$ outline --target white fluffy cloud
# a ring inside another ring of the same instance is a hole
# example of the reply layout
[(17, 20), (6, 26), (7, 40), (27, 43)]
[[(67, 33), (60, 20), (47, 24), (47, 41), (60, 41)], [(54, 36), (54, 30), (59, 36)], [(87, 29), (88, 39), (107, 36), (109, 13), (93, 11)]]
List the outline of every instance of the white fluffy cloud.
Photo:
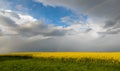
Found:
[[(16, 35), (19, 36), (31, 37), (40, 35), (47, 36), (60, 36), (65, 35), (66, 31), (61, 25), (61, 27), (57, 26), (59, 27), (53, 25), (49, 25), (42, 22), (43, 21), (38, 21), (38, 20), (34, 18), (29, 15), (18, 14), (14, 12), (10, 11), (2, 11), (4, 10), (0, 11), (0, 26), (2, 27), (1, 30), (5, 30), (6, 31), (5, 33), (8, 32), (16, 32)], [(12, 35), (14, 33), (8, 33)], [(3, 33), (4, 35), (4, 31)]]

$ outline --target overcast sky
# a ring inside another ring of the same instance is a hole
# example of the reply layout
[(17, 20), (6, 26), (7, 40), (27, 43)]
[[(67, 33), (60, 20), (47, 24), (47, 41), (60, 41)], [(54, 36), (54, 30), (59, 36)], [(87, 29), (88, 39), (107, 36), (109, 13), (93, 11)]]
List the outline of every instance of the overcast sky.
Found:
[(48, 51), (120, 51), (120, 4), (120, 0), (0, 0), (0, 53), (19, 52)]

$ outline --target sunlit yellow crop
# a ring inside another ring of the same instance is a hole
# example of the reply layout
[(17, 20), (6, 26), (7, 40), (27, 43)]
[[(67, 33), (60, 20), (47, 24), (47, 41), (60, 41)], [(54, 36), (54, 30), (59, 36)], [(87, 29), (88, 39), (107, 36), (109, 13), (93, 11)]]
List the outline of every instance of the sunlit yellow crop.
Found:
[(119, 60), (120, 62), (120, 52), (22, 52), (18, 53), (11, 53), (11, 55), (22, 55), (20, 56), (25, 55), (29, 55), (35, 57), (48, 57), (61, 58), (91, 58), (104, 59), (112, 59)]

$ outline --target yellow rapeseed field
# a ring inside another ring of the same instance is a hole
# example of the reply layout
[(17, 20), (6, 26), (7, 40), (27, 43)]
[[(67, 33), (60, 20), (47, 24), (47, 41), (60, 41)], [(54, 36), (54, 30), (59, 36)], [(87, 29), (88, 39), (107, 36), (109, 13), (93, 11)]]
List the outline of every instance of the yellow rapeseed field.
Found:
[(120, 52), (21, 52), (17, 53), (12, 53), (9, 55), (22, 55), (20, 56), (25, 55), (29, 55), (35, 57), (44, 57), (49, 58), (47, 57), (60, 58), (90, 58), (103, 59), (112, 59), (119, 60), (120, 62)]

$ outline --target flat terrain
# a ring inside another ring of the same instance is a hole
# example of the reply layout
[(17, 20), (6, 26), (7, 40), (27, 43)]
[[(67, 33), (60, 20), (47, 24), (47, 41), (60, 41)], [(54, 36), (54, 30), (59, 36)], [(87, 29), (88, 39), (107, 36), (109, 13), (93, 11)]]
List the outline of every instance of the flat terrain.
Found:
[(92, 53), (86, 52), (82, 53), (78, 52), (39, 52), (35, 53), (33, 52), (30, 52), (26, 53), (16, 53), (0, 55), (0, 71), (120, 71), (120, 61), (118, 60), (120, 60), (119, 56), (120, 58), (120, 53), (118, 52), (114, 53), (110, 52), (112, 53)]

